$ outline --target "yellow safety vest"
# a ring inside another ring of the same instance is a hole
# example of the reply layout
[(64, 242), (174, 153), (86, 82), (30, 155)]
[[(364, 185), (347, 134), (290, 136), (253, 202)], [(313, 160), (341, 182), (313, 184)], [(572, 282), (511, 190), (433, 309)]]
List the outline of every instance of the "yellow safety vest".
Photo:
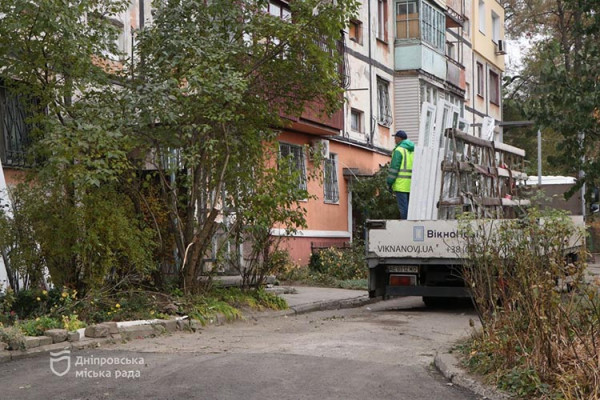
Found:
[(410, 152), (406, 149), (402, 147), (398, 147), (394, 150), (400, 152), (402, 156), (402, 163), (397, 176), (392, 186), (392, 190), (396, 192), (410, 192), (414, 152)]

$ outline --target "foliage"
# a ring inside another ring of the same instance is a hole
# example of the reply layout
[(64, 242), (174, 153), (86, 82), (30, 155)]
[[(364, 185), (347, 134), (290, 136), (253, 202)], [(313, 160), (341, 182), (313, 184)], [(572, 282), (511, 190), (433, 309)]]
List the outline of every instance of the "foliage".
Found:
[[(268, 275), (274, 274), (291, 263), (288, 252), (278, 249), (286, 236), (296, 232), (297, 228), (306, 226), (306, 209), (297, 202), (301, 199), (314, 199), (303, 186), (297, 183), (303, 179), (298, 169), (294, 168), (294, 161), (291, 157), (279, 158), (277, 168), (269, 167), (270, 160), (278, 159), (277, 148), (265, 145), (261, 164), (254, 169), (254, 184), (238, 189), (239, 196), (232, 200), (230, 211), (234, 221), (227, 230), (225, 242), (220, 245), (220, 261), (238, 272), (242, 277), (244, 287), (260, 287)], [(320, 171), (315, 167), (308, 170), (307, 181), (317, 180)], [(286, 234), (273, 235), (272, 227), (279, 227)], [(319, 165), (322, 160), (318, 157), (313, 160), (313, 165)]]
[(18, 327), (14, 326), (4, 327), (0, 324), (0, 342), (6, 343), (11, 350), (25, 350), (25, 338), (22, 332)]
[(84, 321), (80, 321), (78, 315), (76, 314), (73, 314), (69, 315), (63, 315), (62, 318), (62, 328), (65, 329), (70, 332), (86, 327), (88, 325)]
[(154, 267), (151, 243), (155, 233), (138, 222), (129, 199), (109, 185), (76, 196), (77, 199), (52, 185), (48, 187), (40, 182), (34, 185), (22, 184), (13, 191), (13, 218), (4, 218), (2, 222), (6, 229), (0, 232), (0, 244), (8, 256), (12, 269), (27, 274), (33, 282), (42, 283), (42, 272), (47, 268), (54, 284), (58, 286), (69, 285), (77, 288), (83, 293), (87, 289), (116, 283), (123, 279), (144, 280)]
[(62, 328), (63, 326), (63, 322), (55, 318), (46, 316), (36, 318), (35, 320), (30, 320), (20, 321), (15, 324), (25, 335), (30, 336), (39, 336), (43, 335), (46, 330)]
[(583, 280), (584, 271), (585, 249), (578, 250), (574, 257), (571, 253), (571, 238), (582, 239), (583, 234), (562, 211), (550, 210), (540, 211), (533, 209), (520, 220), (491, 221), (480, 223), (467, 219), (461, 222), (461, 231), (467, 243), (464, 277), (472, 291), (475, 305), (483, 326), (481, 334), (473, 338), (467, 347), (467, 363), (473, 368), (487, 374), (502, 387), (513, 391), (524, 397), (553, 398), (556, 394), (568, 398), (596, 398), (599, 394), (597, 356), (596, 350), (598, 343), (597, 333), (600, 328), (600, 298), (597, 285), (590, 285)]
[(16, 312), (12, 309), (15, 302), (15, 296), (14, 292), (11, 288), (7, 288), (3, 293), (0, 293), (0, 324), (13, 324), (16, 318)]
[[(129, 274), (144, 275), (153, 265), (148, 256), (151, 250), (153, 236), (134, 213), (122, 186), (128, 182), (133, 167), (128, 157), (134, 143), (127, 134), (130, 121), (115, 102), (115, 80), (119, 78), (117, 39), (120, 30), (111, 21), (128, 8), (131, 2), (124, 0), (101, 2), (85, 0), (70, 8), (57, 1), (31, 2), (22, 0), (0, 1), (0, 59), (3, 67), (0, 71), (0, 80), (24, 109), (24, 144), (29, 152), (28, 163), (32, 180), (11, 194), (14, 202), (13, 209), (6, 211), (1, 222), (0, 246), (5, 253), (11, 286), (16, 290), (42, 285), (46, 267), (55, 285), (76, 287), (82, 292), (89, 288), (111, 283)], [(19, 287), (17, 275), (25, 279), (25, 287)]]
[(255, 289), (245, 289), (233, 287), (231, 288), (213, 288), (208, 292), (201, 296), (194, 296), (188, 298), (184, 307), (185, 312), (193, 318), (204, 324), (211, 319), (216, 318), (217, 314), (221, 314), (229, 321), (242, 318), (242, 313), (241, 308), (248, 308), (257, 310), (270, 309), (278, 310), (287, 309), (287, 304), (285, 300), (261, 288)]
[[(167, 207), (177, 250), (183, 287), (186, 293), (198, 292), (198, 276), (205, 271), (203, 262), (212, 246), (212, 238), (219, 230), (240, 240), (251, 239), (257, 242), (253, 249), (260, 266), (268, 265), (268, 259), (257, 255), (270, 248), (271, 240), (264, 227), (272, 220), (281, 221), (285, 227), (300, 225), (297, 201), (307, 197), (296, 190), (288, 191), (289, 183), (298, 181), (268, 162), (267, 156), (279, 132), (287, 124), (281, 115), (297, 117), (309, 106), (327, 115), (341, 106), (342, 92), (338, 70), (342, 56), (336, 51), (339, 34), (358, 5), (355, 0), (345, 0), (331, 3), (314, 0), (290, 3), (292, 23), (289, 18), (282, 19), (263, 12), (264, 0), (245, 0), (240, 7), (232, 7), (228, 0), (156, 2), (152, 25), (139, 32), (135, 57), (142, 61), (129, 66), (132, 78), (118, 96), (128, 116), (135, 116), (133, 136), (137, 138), (141, 155), (153, 150), (163, 204)], [(233, 225), (217, 223), (222, 205), (234, 211)]]
[(367, 219), (393, 219), (399, 217), (397, 202), (395, 196), (388, 191), (386, 180), (389, 164), (384, 166), (372, 176), (368, 177), (357, 177), (353, 180), (351, 185), (352, 195), (352, 208), (358, 212), (358, 218), (356, 219), (354, 237), (363, 238), (365, 237), (364, 225)]
[(360, 242), (355, 241), (349, 249), (331, 247), (327, 249), (320, 250), (311, 257), (310, 269), (314, 272), (332, 277), (339, 280), (367, 279), (367, 269), (365, 259), (365, 254), (364, 245)]
[[(523, 109), (526, 119), (532, 119), (543, 129), (544, 153), (551, 165), (544, 170), (569, 175), (577, 175), (581, 170), (585, 173), (571, 193), (580, 188), (583, 183), (587, 183), (588, 190), (598, 185), (599, 178), (598, 157), (599, 111), (597, 106), (599, 93), (597, 79), (600, 74), (598, 58), (600, 54), (599, 38), (600, 24), (598, 17), (598, 2), (591, 0), (506, 0), (508, 29), (514, 38), (525, 33), (531, 44), (523, 71), (511, 78), (509, 88), (513, 92), (510, 96), (515, 102), (514, 108)], [(548, 145), (555, 148), (549, 150)]]

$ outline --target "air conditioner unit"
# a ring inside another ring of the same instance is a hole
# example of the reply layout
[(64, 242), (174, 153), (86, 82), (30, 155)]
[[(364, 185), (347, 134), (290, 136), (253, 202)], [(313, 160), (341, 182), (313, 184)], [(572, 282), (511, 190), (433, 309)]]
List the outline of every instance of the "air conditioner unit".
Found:
[(318, 151), (320, 151), (323, 158), (329, 158), (329, 140), (325, 139), (316, 139), (311, 142), (311, 150), (316, 153)]
[(503, 40), (498, 40), (497, 43), (497, 49), (496, 54), (501, 55), (507, 54), (506, 53), (506, 42)]

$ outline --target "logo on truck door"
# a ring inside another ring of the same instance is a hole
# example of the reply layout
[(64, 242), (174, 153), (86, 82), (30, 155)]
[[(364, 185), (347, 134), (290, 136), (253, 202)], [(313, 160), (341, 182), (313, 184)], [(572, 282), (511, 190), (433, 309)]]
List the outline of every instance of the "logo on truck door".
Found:
[(413, 241), (416, 242), (423, 242), (425, 238), (425, 231), (424, 226), (414, 226), (413, 229)]

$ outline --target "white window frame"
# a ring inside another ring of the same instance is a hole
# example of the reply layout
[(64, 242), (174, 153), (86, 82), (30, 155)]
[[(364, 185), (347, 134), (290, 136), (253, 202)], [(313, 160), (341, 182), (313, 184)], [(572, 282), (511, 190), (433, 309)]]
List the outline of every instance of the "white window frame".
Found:
[(500, 18), (493, 10), (491, 15), (492, 23), (492, 40), (494, 43), (498, 43), (498, 41), (500, 38)]
[(281, 19), (291, 21), (291, 12), (285, 3), (275, 0), (270, 0), (266, 5), (264, 11), (268, 13), (273, 16), (281, 18)]
[(479, 22), (478, 20), (479, 27), (479, 31), (483, 34), (485, 35), (485, 30), (486, 26), (485, 22), (485, 1), (483, 0), (478, 0), (478, 16)]
[(377, 25), (376, 36), (378, 40), (386, 41), (387, 7), (387, 0), (377, 0)]

